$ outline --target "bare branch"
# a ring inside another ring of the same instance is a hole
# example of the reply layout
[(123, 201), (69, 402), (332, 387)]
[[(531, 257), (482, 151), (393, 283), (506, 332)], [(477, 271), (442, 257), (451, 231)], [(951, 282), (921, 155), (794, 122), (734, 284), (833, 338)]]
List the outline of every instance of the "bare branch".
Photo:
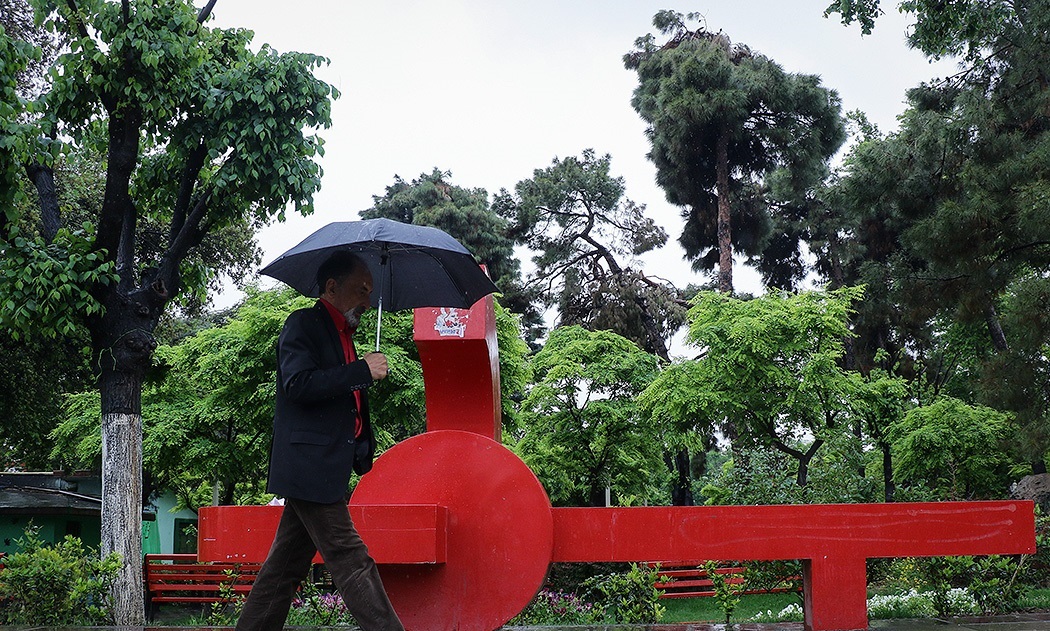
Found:
[(187, 158), (186, 164), (180, 179), (179, 189), (174, 209), (169, 236), (169, 246), (173, 243), (182, 229), (191, 203), (194, 187), (207, 155), (207, 150), (202, 140)]
[(178, 269), (181, 262), (186, 256), (190, 249), (200, 244), (204, 234), (200, 227), (207, 213), (212, 191), (210, 189), (203, 192), (192, 209), (188, 214), (181, 228), (171, 241), (167, 250), (162, 257), (156, 276), (156, 282), (163, 283), (165, 291), (172, 295), (176, 292), (180, 281)]
[(202, 25), (209, 17), (213, 9), (217, 2), (217, 0), (210, 0), (200, 11), (197, 18), (197, 22)]

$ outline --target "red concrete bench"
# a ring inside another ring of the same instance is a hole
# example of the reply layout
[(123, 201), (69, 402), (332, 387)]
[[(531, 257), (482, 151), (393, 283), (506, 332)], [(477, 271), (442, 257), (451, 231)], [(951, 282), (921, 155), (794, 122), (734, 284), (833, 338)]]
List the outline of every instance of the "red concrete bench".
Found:
[(249, 592), (261, 565), (257, 563), (200, 563), (195, 554), (147, 554), (144, 558), (144, 580), (149, 619), (153, 620), (157, 605), (164, 603), (198, 604), (228, 602), (232, 595), (244, 597)]
[(866, 559), (879, 558), (1035, 553), (1034, 507), (1031, 501), (753, 506), (594, 508), (553, 508), (555, 540), (552, 560), (564, 562), (619, 562), (692, 559), (731, 560), (802, 560), (805, 628), (812, 631), (868, 629)]

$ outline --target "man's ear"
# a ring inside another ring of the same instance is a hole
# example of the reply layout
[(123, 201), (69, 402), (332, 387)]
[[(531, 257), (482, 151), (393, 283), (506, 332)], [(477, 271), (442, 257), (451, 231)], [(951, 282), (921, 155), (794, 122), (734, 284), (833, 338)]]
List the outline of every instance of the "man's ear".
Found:
[(334, 290), (337, 284), (336, 280), (333, 278), (328, 278), (325, 283), (324, 287), (322, 288), (321, 295), (326, 294)]

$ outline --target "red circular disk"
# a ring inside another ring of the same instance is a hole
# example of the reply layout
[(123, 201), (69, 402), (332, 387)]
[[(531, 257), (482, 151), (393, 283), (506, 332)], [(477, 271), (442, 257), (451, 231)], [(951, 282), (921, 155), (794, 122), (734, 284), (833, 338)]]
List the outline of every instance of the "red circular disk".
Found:
[(435, 565), (380, 565), (380, 571), (390, 599), (408, 631), (492, 631), (507, 622), (530, 602), (543, 584), (553, 553), (553, 527), (551, 505), (543, 487), (532, 471), (512, 452), (491, 439), (468, 431), (440, 430), (418, 435), (396, 445), (378, 458), (372, 471), (363, 477), (351, 498), (351, 505), (388, 504), (435, 504), (448, 508), (447, 562)]

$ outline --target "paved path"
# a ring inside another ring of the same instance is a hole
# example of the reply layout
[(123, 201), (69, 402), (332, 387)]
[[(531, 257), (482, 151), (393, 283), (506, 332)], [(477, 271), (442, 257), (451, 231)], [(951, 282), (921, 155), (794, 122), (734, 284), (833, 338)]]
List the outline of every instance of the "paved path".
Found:
[[(1036, 613), (977, 618), (967, 618), (944, 620), (931, 619), (911, 620), (873, 620), (870, 627), (871, 631), (1050, 631), (1050, 613)], [(800, 623), (737, 623), (729, 627), (722, 624), (700, 623), (679, 623), (679, 624), (567, 627), (540, 626), (534, 627), (504, 627), (505, 631), (804, 631), (804, 625)], [(200, 631), (204, 629), (218, 629), (227, 630), (231, 627), (185, 627), (163, 626), (127, 627), (66, 627), (4, 626), (3, 631)], [(290, 631), (296, 630), (305, 631), (316, 627), (285, 627)], [(328, 627), (326, 629), (344, 629), (357, 631), (355, 627)]]

